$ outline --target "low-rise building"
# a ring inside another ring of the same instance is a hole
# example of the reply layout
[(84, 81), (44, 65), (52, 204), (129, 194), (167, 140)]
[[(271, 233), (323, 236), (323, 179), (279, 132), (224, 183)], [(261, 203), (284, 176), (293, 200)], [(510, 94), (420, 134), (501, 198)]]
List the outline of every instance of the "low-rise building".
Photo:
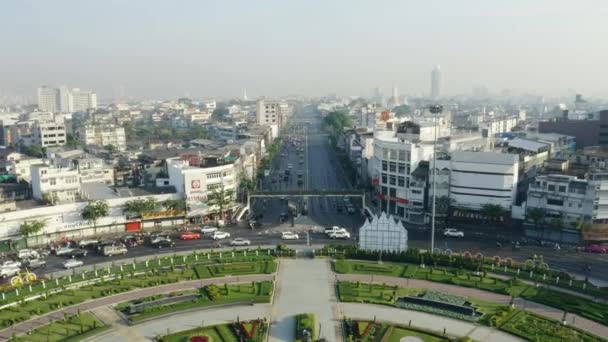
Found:
[(80, 197), (80, 178), (78, 170), (72, 167), (64, 167), (51, 163), (31, 165), (31, 178), (32, 194), (33, 198), (39, 200), (54, 204), (76, 202)]
[(101, 126), (93, 125), (87, 125), (82, 127), (78, 131), (78, 137), (81, 142), (86, 145), (95, 145), (103, 147), (108, 146), (114, 146), (115, 149), (119, 151), (126, 151), (126, 140), (125, 131), (123, 127), (112, 125), (105, 125)]

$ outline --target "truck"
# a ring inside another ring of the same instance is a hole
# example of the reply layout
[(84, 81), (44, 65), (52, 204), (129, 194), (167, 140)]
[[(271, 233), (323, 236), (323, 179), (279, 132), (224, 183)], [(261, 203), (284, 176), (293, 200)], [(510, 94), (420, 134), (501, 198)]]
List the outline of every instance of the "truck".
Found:
[(341, 228), (338, 226), (333, 226), (331, 227), (325, 228), (325, 234), (328, 235), (329, 235), (340, 232), (346, 232), (346, 229), (342, 228)]

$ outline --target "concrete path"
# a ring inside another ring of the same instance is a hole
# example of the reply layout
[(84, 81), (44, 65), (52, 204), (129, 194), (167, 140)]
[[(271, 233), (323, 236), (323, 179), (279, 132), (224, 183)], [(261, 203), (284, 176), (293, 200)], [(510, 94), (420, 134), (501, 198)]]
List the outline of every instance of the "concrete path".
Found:
[(237, 317), (241, 320), (247, 320), (270, 316), (271, 304), (255, 304), (257, 305), (233, 306), (224, 308), (207, 310), (203, 309), (197, 311), (189, 312), (146, 322), (132, 326), (127, 326), (109, 307), (99, 308), (93, 311), (99, 318), (112, 319), (111, 315), (115, 315), (114, 322), (110, 322), (115, 328), (108, 332), (85, 340), (89, 342), (146, 342), (153, 341), (156, 336), (192, 329), (197, 327), (228, 323), (236, 321)]
[(468, 336), (477, 341), (508, 342), (519, 342), (524, 340), (496, 329), (454, 319), (425, 313), (378, 305), (353, 303), (341, 303), (342, 309), (344, 315), (353, 319), (371, 320), (375, 319), (395, 324), (408, 325), (411, 320), (412, 326), (443, 333), (444, 327), (448, 335), (463, 336)]
[(328, 260), (318, 259), (288, 259), (280, 261), (279, 271), (276, 283), (276, 290), (272, 312), (272, 322), (269, 334), (269, 341), (284, 342), (294, 340), (295, 328), (295, 315), (302, 313), (312, 313), (316, 315), (317, 322), (321, 327), (321, 336), (332, 342), (341, 341), (340, 324), (341, 316), (335, 295), (334, 279)]
[(64, 312), (73, 315), (79, 311), (84, 312), (98, 308), (115, 304), (137, 298), (150, 296), (155, 294), (172, 292), (198, 288), (211, 284), (217, 284), (243, 282), (248, 282), (273, 281), (275, 275), (250, 275), (247, 276), (215, 278), (199, 280), (195, 280), (163, 285), (155, 287), (140, 289), (115, 295), (89, 301), (45, 314), (20, 323), (0, 331), (0, 341), (5, 341), (9, 339), (13, 331), (18, 335), (47, 324), (52, 320), (63, 319)]
[[(462, 287), (454, 285), (432, 282), (423, 280), (374, 275), (373, 282), (378, 283), (384, 283), (394, 286), (420, 288), (446, 292), (468, 297), (505, 304), (510, 303), (510, 296), (498, 294), (477, 289)], [(557, 320), (561, 321), (564, 315), (564, 311), (516, 297), (515, 302), (516, 306), (537, 314)], [(608, 336), (608, 327), (596, 322), (575, 314), (567, 313), (567, 323), (601, 337)], [(339, 281), (354, 281), (369, 282), (373, 279), (368, 275), (346, 274), (340, 274), (336, 276)]]

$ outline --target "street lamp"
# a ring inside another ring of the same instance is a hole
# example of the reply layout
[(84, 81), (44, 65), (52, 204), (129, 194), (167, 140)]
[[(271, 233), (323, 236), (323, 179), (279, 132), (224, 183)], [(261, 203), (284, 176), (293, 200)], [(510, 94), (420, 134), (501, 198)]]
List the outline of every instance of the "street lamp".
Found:
[(437, 134), (437, 126), (439, 114), (441, 114), (443, 107), (440, 105), (430, 105), (429, 110), (434, 116), (434, 133), (433, 156), (433, 192), (432, 207), (431, 230), (431, 254), (435, 253), (434, 252), (435, 217), (436, 215), (436, 156)]

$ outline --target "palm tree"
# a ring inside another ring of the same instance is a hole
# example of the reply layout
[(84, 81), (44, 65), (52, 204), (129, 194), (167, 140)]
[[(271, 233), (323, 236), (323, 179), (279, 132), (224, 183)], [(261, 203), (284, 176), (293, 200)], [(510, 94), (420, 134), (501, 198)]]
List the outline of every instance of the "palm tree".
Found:
[[(224, 209), (233, 202), (233, 190), (226, 190), (223, 184), (220, 187), (213, 189), (211, 194), (208, 195), (207, 202), (208, 207), (218, 207), (220, 216), (223, 220), (224, 214)], [(219, 224), (219, 221), (216, 220), (216, 224)]]
[(82, 218), (88, 221), (94, 225), (94, 233), (96, 236), (96, 228), (97, 222), (100, 218), (109, 215), (109, 206), (107, 202), (102, 200), (97, 201), (89, 201), (87, 205), (83, 209), (81, 213)]

